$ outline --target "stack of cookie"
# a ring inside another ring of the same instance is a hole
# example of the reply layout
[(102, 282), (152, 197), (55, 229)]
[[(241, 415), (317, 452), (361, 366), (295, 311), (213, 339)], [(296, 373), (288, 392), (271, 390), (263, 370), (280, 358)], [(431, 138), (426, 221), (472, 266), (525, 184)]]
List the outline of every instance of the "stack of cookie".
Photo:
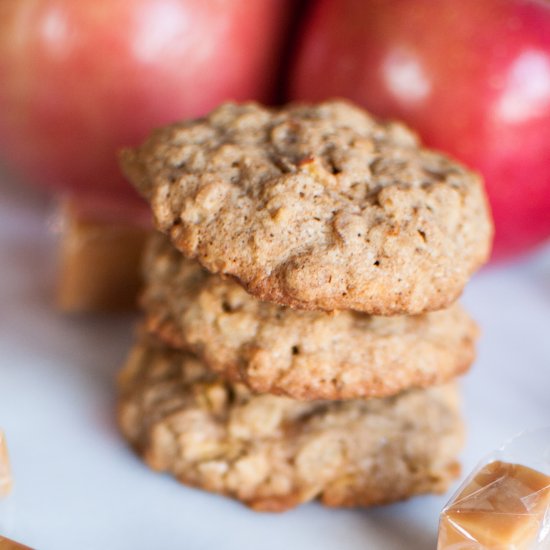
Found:
[(453, 379), (469, 367), (475, 356), (476, 325), (455, 301), (471, 275), (489, 255), (492, 230), (485, 196), (478, 176), (440, 154), (421, 148), (415, 135), (399, 123), (381, 123), (349, 103), (335, 101), (314, 105), (294, 105), (270, 110), (254, 104), (225, 104), (203, 119), (179, 123), (156, 132), (141, 148), (122, 152), (122, 169), (151, 204), (159, 234), (152, 237), (145, 259), (144, 323), (137, 343), (120, 377), (120, 424), (125, 435), (152, 468), (169, 471), (185, 483), (235, 497), (255, 509), (282, 510), (317, 497), (330, 506), (368, 505), (399, 500), (418, 493), (444, 490), (457, 473), (462, 430)]

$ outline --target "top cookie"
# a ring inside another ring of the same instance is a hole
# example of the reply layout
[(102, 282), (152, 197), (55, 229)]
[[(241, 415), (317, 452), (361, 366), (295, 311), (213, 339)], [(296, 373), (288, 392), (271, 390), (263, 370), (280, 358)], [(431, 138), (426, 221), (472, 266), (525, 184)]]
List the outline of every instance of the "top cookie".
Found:
[(443, 155), (421, 148), (415, 135), (398, 123), (380, 123), (363, 111), (345, 102), (334, 101), (315, 105), (292, 104), (280, 109), (267, 109), (255, 104), (224, 104), (205, 118), (176, 124), (156, 131), (140, 148), (123, 150), (120, 158), (126, 175), (151, 203), (158, 229), (169, 234), (176, 247), (212, 272), (234, 276), (251, 294), (261, 299), (301, 309), (352, 309), (378, 315), (413, 314), (444, 308), (457, 298), (472, 272), (488, 258), (493, 230), (480, 177)]

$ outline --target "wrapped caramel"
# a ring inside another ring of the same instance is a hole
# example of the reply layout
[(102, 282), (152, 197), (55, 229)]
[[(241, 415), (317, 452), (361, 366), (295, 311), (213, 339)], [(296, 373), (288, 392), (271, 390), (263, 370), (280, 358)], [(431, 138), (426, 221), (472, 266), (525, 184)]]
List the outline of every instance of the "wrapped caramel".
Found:
[(441, 513), (439, 531), (438, 550), (537, 550), (550, 549), (550, 429), (522, 435), (489, 457), (466, 480)]
[(139, 209), (129, 220), (126, 210), (121, 210), (125, 217), (111, 205), (105, 206), (96, 202), (71, 199), (67, 199), (62, 206), (61, 215), (61, 233), (60, 264), (57, 297), (58, 307), (65, 312), (96, 312), (130, 310), (136, 308), (136, 298), (141, 285), (141, 275), (140, 260), (146, 237), (150, 230), (148, 219)]
[(0, 497), (5, 496), (10, 493), (12, 486), (12, 479), (11, 470), (7, 446), (5, 437), (3, 432), (0, 429)]
[(22, 544), (7, 538), (0, 535), (0, 550), (34, 550), (30, 547)]

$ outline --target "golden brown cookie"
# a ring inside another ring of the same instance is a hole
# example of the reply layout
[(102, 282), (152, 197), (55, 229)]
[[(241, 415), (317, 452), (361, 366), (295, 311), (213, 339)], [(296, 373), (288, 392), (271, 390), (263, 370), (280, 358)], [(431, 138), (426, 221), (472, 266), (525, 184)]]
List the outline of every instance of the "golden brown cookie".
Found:
[(145, 258), (145, 291), (141, 301), (146, 313), (147, 330), (172, 347), (190, 349), (213, 370), (236, 382), (242, 382), (258, 393), (270, 392), (303, 400), (318, 399), (340, 399), (388, 396), (412, 387), (424, 387), (445, 382), (466, 370), (474, 360), (477, 326), (457, 303), (446, 310), (413, 316), (375, 317), (363, 313), (343, 311), (330, 313), (296, 310), (259, 301), (248, 294), (234, 281), (210, 274), (195, 262), (186, 259), (161, 235), (154, 235), (150, 243)]
[(158, 229), (170, 235), (174, 244), (190, 258), (196, 258), (209, 271), (233, 276), (252, 294), (263, 300), (303, 309), (351, 309), (377, 315), (414, 314), (446, 307), (458, 297), (471, 274), (488, 258), (493, 230), (480, 177), (443, 155), (421, 147), (415, 135), (399, 123), (380, 123), (362, 110), (340, 100), (313, 105), (292, 104), (278, 109), (267, 109), (255, 104), (224, 104), (207, 117), (175, 124), (157, 131), (138, 149), (122, 151), (121, 162), (126, 175), (151, 203)]
[(191, 355), (158, 347), (142, 340), (133, 350), (120, 376), (119, 424), (124, 435), (152, 469), (170, 472), (183, 483), (230, 496), (257, 510), (281, 511), (316, 498), (330, 506), (365, 506), (396, 501), (421, 493), (444, 491), (460, 469), (455, 458), (462, 444), (463, 429), (458, 410), (456, 389), (453, 385), (423, 390), (413, 390), (391, 398), (366, 400), (302, 402), (271, 395), (254, 395), (245, 386), (224, 381)]

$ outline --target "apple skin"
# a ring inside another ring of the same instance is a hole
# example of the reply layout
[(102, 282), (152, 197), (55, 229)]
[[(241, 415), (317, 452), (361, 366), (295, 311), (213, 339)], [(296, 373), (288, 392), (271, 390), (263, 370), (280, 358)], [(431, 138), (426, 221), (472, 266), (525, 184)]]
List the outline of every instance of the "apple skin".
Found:
[(315, 100), (338, 96), (354, 100), (379, 116), (402, 119), (415, 129), (427, 145), (445, 151), (483, 174), (491, 203), (496, 227), (494, 257), (509, 256), (528, 249), (550, 236), (550, 3), (536, 0), (369, 0), (319, 0), (313, 4), (305, 24), (290, 81), (289, 94), (292, 99)]
[(35, 184), (78, 193), (132, 198), (136, 194), (120, 174), (115, 154), (119, 147), (137, 145), (154, 128), (182, 118), (201, 116), (224, 100), (271, 100), (290, 7), (288, 0), (134, 0), (130, 1), (66, 0), (19, 0), (0, 3), (0, 160), (16, 174)]

